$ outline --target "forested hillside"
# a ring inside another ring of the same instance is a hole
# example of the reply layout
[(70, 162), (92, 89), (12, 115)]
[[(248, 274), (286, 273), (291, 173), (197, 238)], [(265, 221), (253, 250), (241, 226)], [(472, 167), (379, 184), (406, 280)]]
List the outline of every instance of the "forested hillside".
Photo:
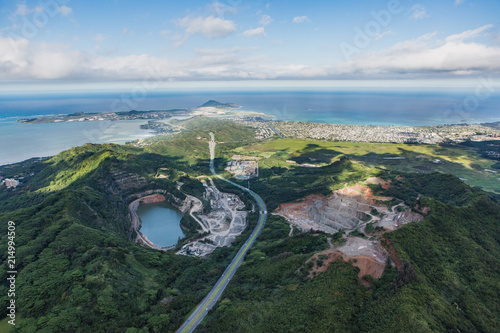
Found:
[[(174, 181), (180, 179), (185, 183), (188, 190), (195, 181), (184, 174), (197, 175), (195, 171), (176, 159), (145, 152), (141, 149), (112, 145), (85, 145), (62, 153), (42, 163), (3, 167), (4, 175), (36, 173), (25, 178), (23, 186), (15, 190), (2, 190), (0, 217), (5, 232), (7, 221), (16, 222), (16, 263), (19, 274), (16, 282), (17, 318), (15, 332), (111, 332), (135, 332), (134, 328), (157, 332), (174, 331), (182, 322), (185, 316), (205, 295), (229, 262), (234, 248), (221, 249), (205, 260), (145, 249), (130, 241), (130, 224), (127, 207), (127, 195), (151, 189), (163, 188), (181, 199), (184, 195), (176, 189)], [(6, 265), (0, 271), (2, 305), (7, 303)], [(2, 233), (0, 245), (1, 261), (5, 263), (7, 252), (6, 232)], [(159, 179), (154, 177), (159, 167), (168, 168), (170, 179)], [(126, 185), (117, 186), (116, 177), (128, 176)], [(0, 317), (6, 316), (6, 306), (2, 306)]]
[[(324, 273), (312, 279), (307, 276), (311, 267), (303, 264), (313, 253), (327, 247), (324, 236), (302, 234), (288, 238), (289, 228), (280, 216), (269, 221), (257, 245), (253, 249), (224, 296), (222, 301), (207, 320), (202, 332), (333, 332), (496, 332), (500, 324), (500, 247), (499, 240), (500, 206), (486, 194), (467, 188), (469, 201), (458, 206), (444, 203), (430, 197), (423, 197), (419, 203), (430, 206), (431, 212), (424, 221), (410, 224), (384, 235), (404, 266), (399, 270), (389, 265), (381, 279), (375, 280), (370, 289), (362, 286), (357, 278), (357, 268), (338, 260)], [(464, 186), (459, 180), (445, 175), (437, 175), (419, 183), (413, 176), (408, 175), (413, 184), (399, 185), (399, 193), (415, 193), (415, 189), (428, 189), (431, 183), (440, 190), (453, 192)], [(456, 201), (452, 196), (445, 201)]]
[[(336, 261), (323, 273), (310, 278), (312, 263), (307, 260), (329, 246), (326, 238), (331, 237), (334, 245), (343, 241), (341, 234), (327, 235), (320, 232), (290, 232), (290, 225), (281, 217), (270, 215), (265, 228), (229, 285), (221, 299), (198, 330), (205, 332), (496, 332), (500, 326), (500, 208), (498, 196), (468, 186), (455, 177), (440, 173), (412, 174), (366, 166), (346, 157), (324, 162), (320, 167), (305, 168), (288, 162), (288, 152), (280, 150), (260, 163), (259, 178), (251, 180), (251, 188), (262, 196), (271, 212), (280, 204), (300, 199), (314, 193), (327, 194), (333, 190), (361, 182), (374, 175), (392, 181), (390, 188), (370, 185), (377, 195), (392, 197), (392, 204), (403, 201), (410, 207), (428, 207), (430, 211), (423, 221), (411, 223), (383, 235), (384, 243), (401, 263), (400, 268), (388, 265), (382, 277), (367, 287), (359, 282), (357, 269), (348, 262)], [(13, 332), (174, 332), (208, 292), (253, 228), (257, 214), (250, 215), (248, 228), (231, 247), (219, 248), (206, 259), (181, 256), (143, 248), (132, 242), (127, 206), (133, 194), (160, 188), (181, 199), (185, 196), (176, 187), (178, 181), (183, 183), (182, 190), (199, 197), (204, 188), (196, 177), (208, 173), (208, 144), (204, 139), (210, 131), (216, 132), (218, 141), (216, 166), (221, 171), (229, 157), (242, 151), (234, 148), (254, 140), (250, 130), (224, 121), (201, 121), (194, 119), (184, 124), (188, 131), (175, 136), (153, 140), (144, 148), (114, 145), (87, 145), (71, 149), (49, 159), (29, 161), (0, 168), (3, 177), (23, 176), (23, 184), (15, 190), (3, 188), (0, 192), (0, 220), (4, 231), (0, 236), (0, 295), (3, 305), (8, 303), (5, 259), (7, 255), (6, 221), (14, 221), (16, 225), (16, 263), (19, 274), (16, 283), (17, 322)], [(220, 190), (240, 194), (251, 210), (252, 200), (230, 185), (215, 181)], [(6, 306), (1, 306), (0, 317), (6, 317)]]

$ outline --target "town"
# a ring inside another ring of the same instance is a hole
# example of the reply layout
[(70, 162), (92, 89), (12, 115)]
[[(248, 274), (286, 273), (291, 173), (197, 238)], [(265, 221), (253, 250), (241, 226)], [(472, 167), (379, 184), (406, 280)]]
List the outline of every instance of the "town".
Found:
[(470, 140), (475, 141), (487, 141), (496, 139), (500, 139), (500, 130), (484, 125), (466, 125), (414, 126), (410, 127), (404, 126), (387, 126), (353, 125), (297, 122), (259, 119), (238, 118), (234, 120), (246, 125), (255, 129), (257, 139), (264, 139), (275, 136), (277, 134), (281, 137), (288, 137), (302, 139), (310, 139), (330, 141), (372, 142), (383, 143), (434, 144), (449, 142), (462, 142)]

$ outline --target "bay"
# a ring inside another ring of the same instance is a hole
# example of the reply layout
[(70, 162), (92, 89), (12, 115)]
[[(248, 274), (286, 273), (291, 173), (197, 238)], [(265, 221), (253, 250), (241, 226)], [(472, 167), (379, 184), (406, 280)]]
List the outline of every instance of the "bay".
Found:
[(322, 91), (231, 91), (151, 92), (139, 99), (125, 100), (122, 93), (81, 93), (25, 95), (0, 95), (0, 165), (18, 162), (29, 158), (55, 155), (63, 150), (88, 143), (121, 143), (151, 136), (151, 132), (138, 128), (147, 121), (94, 122), (41, 124), (18, 124), (17, 119), (48, 115), (66, 114), (78, 112), (102, 112), (138, 110), (160, 110), (197, 107), (211, 99), (223, 102), (231, 102), (241, 106), (242, 110), (260, 112), (271, 115), (281, 120), (360, 125), (382, 125), (427, 126), (449, 124), (493, 122), (500, 121), (500, 94), (496, 92), (478, 99), (473, 90), (447, 90), (433, 91), (416, 89), (411, 91), (374, 91), (366, 90)]
[(64, 150), (87, 143), (112, 143), (123, 144), (129, 141), (148, 137), (154, 135), (149, 131), (140, 129), (140, 125), (148, 122), (144, 120), (130, 121), (107, 121), (85, 122), (54, 123), (36, 124), (24, 124), (16, 122), (20, 117), (11, 117), (9, 118), (0, 119), (0, 165), (15, 163), (34, 157), (43, 157), (55, 155)]

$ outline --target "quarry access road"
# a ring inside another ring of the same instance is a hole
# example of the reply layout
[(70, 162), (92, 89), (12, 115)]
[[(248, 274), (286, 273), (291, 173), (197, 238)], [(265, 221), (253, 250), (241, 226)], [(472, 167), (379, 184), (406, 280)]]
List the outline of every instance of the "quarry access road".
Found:
[(220, 297), (243, 260), (245, 255), (252, 246), (263, 228), (267, 218), (267, 209), (265, 204), (261, 197), (251, 190), (224, 178), (215, 172), (214, 166), (215, 146), (216, 146), (214, 134), (210, 132), (210, 140), (209, 144), (210, 154), (210, 169), (213, 174), (220, 179), (250, 194), (257, 203), (259, 210), (259, 217), (257, 225), (249, 238), (240, 249), (230, 264), (226, 269), (213, 288), (210, 292), (197, 307), (188, 318), (186, 321), (177, 331), (179, 333), (193, 332), (216, 303)]

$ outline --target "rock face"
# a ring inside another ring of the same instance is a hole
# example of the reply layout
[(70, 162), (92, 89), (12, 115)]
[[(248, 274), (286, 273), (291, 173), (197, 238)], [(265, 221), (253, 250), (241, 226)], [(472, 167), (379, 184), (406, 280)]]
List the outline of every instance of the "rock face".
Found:
[(320, 224), (328, 226), (336, 230), (345, 229), (353, 229), (359, 224), (360, 220), (365, 220), (369, 217), (365, 212), (371, 209), (371, 201), (361, 194), (356, 192), (345, 189), (343, 190), (334, 192), (326, 201), (315, 201), (315, 204), (310, 206), (308, 209), (307, 214), (310, 218)]
[(126, 192), (130, 190), (139, 188), (144, 186), (148, 183), (145, 178), (137, 174), (133, 173), (128, 173), (124, 171), (120, 170), (111, 170), (113, 172), (107, 182), (107, 187), (108, 191), (115, 195), (121, 193)]
[(342, 229), (354, 229), (363, 221), (370, 219), (369, 213), (373, 207), (379, 207), (375, 200), (385, 201), (389, 198), (374, 197), (368, 186), (356, 185), (341, 190), (335, 191), (328, 197), (317, 195), (312, 195), (308, 197), (302, 202), (282, 205), (278, 208), (278, 214), (283, 216), (292, 223), (304, 230), (313, 229), (318, 230), (322, 230), (329, 233), (334, 233)]
[[(313, 278), (327, 270), (331, 263), (340, 259), (346, 261), (359, 268), (358, 277), (362, 284), (369, 287), (373, 279), (377, 279), (382, 276), (389, 256), (399, 270), (402, 266), (396, 256), (395, 250), (386, 239), (379, 240), (380, 236), (387, 231), (396, 229), (404, 224), (421, 221), (431, 208), (417, 206), (412, 209), (402, 203), (389, 207), (384, 203), (389, 203), (392, 198), (374, 196), (371, 190), (367, 186), (359, 184), (336, 191), (327, 197), (320, 195), (311, 195), (300, 202), (280, 205), (277, 211), (278, 214), (284, 217), (292, 224), (304, 230), (314, 229), (332, 233), (345, 230), (344, 236), (345, 244), (334, 246), (329, 238), (330, 249), (315, 254), (307, 261), (313, 263), (308, 277)], [(364, 184), (378, 184), (385, 188), (389, 188), (391, 183), (379, 178), (369, 178)], [(358, 237), (353, 231), (364, 233), (366, 237)]]

